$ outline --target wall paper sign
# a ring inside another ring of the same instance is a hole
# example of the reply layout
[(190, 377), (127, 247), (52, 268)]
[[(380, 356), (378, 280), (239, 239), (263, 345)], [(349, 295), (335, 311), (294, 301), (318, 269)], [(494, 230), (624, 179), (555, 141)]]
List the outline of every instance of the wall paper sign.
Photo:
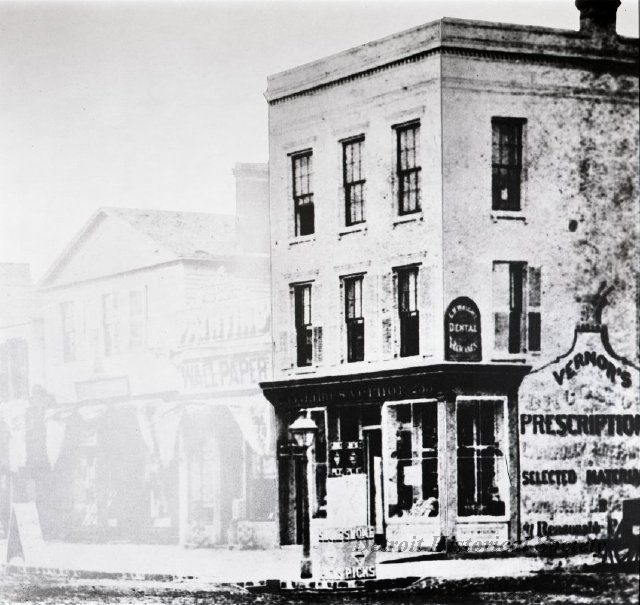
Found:
[(445, 360), (450, 361), (457, 361), (472, 362), (481, 361), (482, 352), (481, 343), (481, 331), (480, 312), (474, 301), (467, 297), (458, 297), (450, 303), (445, 314)]

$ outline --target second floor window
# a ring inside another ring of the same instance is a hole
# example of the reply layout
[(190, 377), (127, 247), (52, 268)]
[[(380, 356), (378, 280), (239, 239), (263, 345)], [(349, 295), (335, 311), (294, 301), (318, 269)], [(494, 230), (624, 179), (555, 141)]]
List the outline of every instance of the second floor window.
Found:
[(116, 310), (114, 296), (111, 294), (105, 294), (102, 298), (103, 326), (104, 344), (104, 356), (110, 356), (117, 352), (116, 329)]
[(522, 136), (524, 120), (512, 118), (492, 118), (492, 210), (521, 211), (522, 142)]
[(146, 341), (147, 315), (147, 290), (146, 289), (130, 291), (129, 296), (129, 348), (132, 350), (138, 350), (144, 348)]
[(417, 296), (417, 289), (418, 267), (411, 267), (397, 270), (397, 277), (398, 305), (400, 325), (400, 356), (403, 357), (417, 355), (419, 352), (419, 316)]
[(76, 331), (74, 311), (74, 307), (73, 302), (69, 301), (61, 303), (60, 309), (61, 313), (62, 339), (62, 344), (63, 362), (70, 362), (75, 361), (76, 355)]
[(19, 338), (8, 340), (0, 344), (0, 403), (13, 399), (29, 397), (29, 370), (28, 347), (26, 340)]
[(419, 139), (420, 125), (417, 121), (412, 123), (396, 127), (397, 145), (397, 171), (399, 215), (417, 212), (421, 209), (420, 192), (420, 174), (421, 170), (419, 154)]
[(295, 235), (300, 236), (309, 235), (315, 232), (314, 204), (313, 199), (312, 176), (312, 151), (301, 153), (292, 156), (292, 170), (293, 190), (295, 221)]
[(364, 361), (364, 324), (362, 298), (362, 288), (363, 280), (362, 276), (358, 276), (344, 279), (345, 297), (345, 315), (347, 335), (347, 362)]
[(360, 223), (365, 221), (364, 202), (364, 189), (365, 181), (362, 160), (362, 155), (364, 144), (364, 137), (360, 137), (343, 142), (343, 174), (345, 201), (345, 209), (346, 225), (348, 226)]
[(512, 353), (536, 352), (541, 350), (541, 272), (539, 267), (532, 267), (523, 262), (495, 262), (493, 266), (493, 298), (496, 351)]
[(295, 319), (296, 341), (296, 359), (298, 367), (311, 366), (313, 359), (313, 333), (311, 319), (311, 284), (306, 284), (294, 286)]

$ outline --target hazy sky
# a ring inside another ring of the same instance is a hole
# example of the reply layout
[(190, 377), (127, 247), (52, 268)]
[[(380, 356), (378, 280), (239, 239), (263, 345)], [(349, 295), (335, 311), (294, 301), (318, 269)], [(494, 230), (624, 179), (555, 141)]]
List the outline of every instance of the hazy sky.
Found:
[[(466, 0), (393, 2), (386, 0), (281, 1), (277, 0), (215, 2), (153, 1), (8, 2), (0, 0), (0, 262), (31, 262), (34, 276), (39, 277), (96, 209), (103, 205), (219, 212), (234, 212), (234, 183), (231, 170), (236, 162), (267, 162), (267, 107), (263, 95), (268, 75), (443, 16), (532, 24), (577, 30), (579, 17), (572, 0)], [(618, 13), (618, 33), (638, 37), (638, 0), (623, 0)]]

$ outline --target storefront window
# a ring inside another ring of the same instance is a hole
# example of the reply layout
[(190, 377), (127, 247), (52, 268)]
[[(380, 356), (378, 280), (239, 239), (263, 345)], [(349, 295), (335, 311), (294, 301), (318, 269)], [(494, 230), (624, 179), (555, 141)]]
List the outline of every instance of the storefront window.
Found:
[(506, 479), (506, 462), (504, 458), (504, 402), (500, 400), (469, 400), (458, 402), (457, 411), (458, 504), (458, 515), (463, 516), (485, 515), (490, 516), (504, 516), (506, 512), (506, 503), (508, 489)]
[(437, 517), (439, 512), (438, 491), (438, 449), (437, 402), (414, 402), (388, 405), (385, 416), (386, 428), (386, 448), (390, 455), (387, 460), (385, 492), (387, 496), (389, 517)]

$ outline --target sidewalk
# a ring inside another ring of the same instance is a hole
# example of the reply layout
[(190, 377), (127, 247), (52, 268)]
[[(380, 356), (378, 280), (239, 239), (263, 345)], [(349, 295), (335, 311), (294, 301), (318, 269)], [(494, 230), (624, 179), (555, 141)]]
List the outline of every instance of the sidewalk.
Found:
[[(214, 584), (256, 583), (271, 579), (277, 579), (283, 582), (299, 581), (301, 547), (295, 546), (266, 550), (188, 549), (171, 545), (94, 544), (47, 542), (41, 550), (25, 563), (27, 573), (34, 573), (73, 576), (77, 574), (118, 577), (125, 579), (193, 580)], [(593, 555), (574, 556), (568, 559), (548, 559), (522, 556), (474, 559), (447, 559), (431, 560), (427, 557), (401, 557), (387, 553), (378, 553), (377, 579), (386, 580), (412, 577), (433, 580), (457, 580), (462, 579), (530, 576), (537, 572), (558, 569), (574, 570), (596, 562)], [(0, 541), (0, 563), (5, 563), (6, 541)], [(5, 571), (20, 572), (18, 566), (4, 567)]]

